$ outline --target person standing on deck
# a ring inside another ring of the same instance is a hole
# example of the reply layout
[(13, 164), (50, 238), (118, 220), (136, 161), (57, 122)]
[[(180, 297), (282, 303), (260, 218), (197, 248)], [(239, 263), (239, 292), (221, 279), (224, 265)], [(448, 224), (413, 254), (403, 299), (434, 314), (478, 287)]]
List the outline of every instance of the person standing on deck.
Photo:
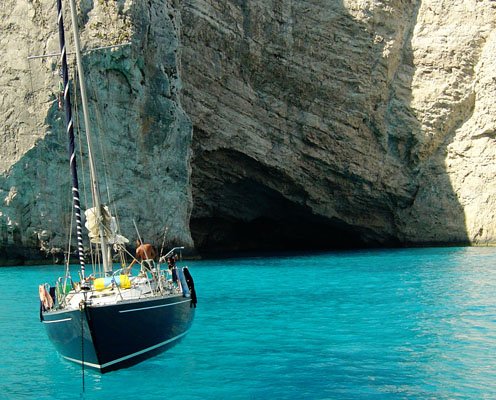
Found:
[(157, 255), (155, 248), (151, 244), (142, 242), (136, 239), (136, 247), (137, 245), (136, 253), (136, 257), (127, 268), (127, 273), (129, 273), (133, 265), (137, 262), (142, 262), (143, 267), (150, 269), (152, 266), (155, 259)]

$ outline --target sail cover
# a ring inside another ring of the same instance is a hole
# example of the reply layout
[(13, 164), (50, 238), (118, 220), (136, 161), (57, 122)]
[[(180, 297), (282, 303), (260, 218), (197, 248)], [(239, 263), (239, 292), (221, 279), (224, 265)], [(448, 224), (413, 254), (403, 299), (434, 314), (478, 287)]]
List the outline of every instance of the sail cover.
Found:
[[(103, 227), (104, 234), (109, 244), (125, 244), (129, 242), (128, 239), (118, 233), (118, 226), (115, 217), (112, 217), (109, 208), (103, 205), (102, 209), (100, 222)], [(85, 211), (86, 221), (85, 226), (88, 230), (88, 237), (92, 243), (100, 243), (101, 239), (100, 238), (99, 222), (97, 218), (96, 208), (92, 207)]]

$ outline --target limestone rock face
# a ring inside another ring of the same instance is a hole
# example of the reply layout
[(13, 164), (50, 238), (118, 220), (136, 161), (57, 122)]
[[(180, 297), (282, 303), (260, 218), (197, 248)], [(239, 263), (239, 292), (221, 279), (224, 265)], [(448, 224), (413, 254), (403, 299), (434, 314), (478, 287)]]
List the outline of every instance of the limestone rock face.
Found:
[(193, 236), (198, 247), (259, 248), (264, 242), (271, 246), (379, 244), (446, 243), (495, 243), (495, 169), (496, 85), (495, 72), (496, 2), (469, 0), (384, 1), (380, 0), (301, 1), (279, 0), (237, 1), (191, 0), (182, 4), (182, 75), (184, 80), (183, 103), (193, 122), (193, 210), (191, 224)]
[[(179, 57), (178, 31), (179, 27), (178, 7), (169, 1), (156, 0), (145, 3), (129, 1), (116, 2), (84, 1), (77, 3), (82, 44), (85, 50), (127, 42), (132, 43), (125, 47), (83, 52), (96, 157), (103, 162), (97, 166), (102, 172), (101, 190), (104, 200), (109, 192), (117, 210), (123, 233), (131, 240), (137, 237), (133, 223), (134, 218), (143, 237), (159, 245), (165, 236), (166, 245), (193, 245), (188, 226), (192, 202), (190, 184), (191, 123), (181, 106), (178, 95), (181, 85), (178, 69)], [(0, 6), (1, 35), (0, 48), (4, 57), (0, 60), (2, 100), (0, 107), (0, 137), (2, 141), (0, 164), (0, 250), (4, 258), (31, 257), (29, 252), (41, 247), (54, 252), (66, 243), (72, 216), (69, 168), (64, 122), (64, 110), (59, 108), (59, 72), (58, 57), (27, 60), (29, 56), (59, 52), (55, 1), (5, 0)], [(87, 172), (80, 172), (80, 189), (89, 187)], [(84, 135), (77, 134), (83, 156), (87, 153)], [(69, 7), (64, 1), (66, 28), (70, 28)], [(69, 52), (72, 48), (72, 33), (66, 33)], [(78, 160), (81, 170), (89, 168), (83, 157)], [(83, 207), (91, 206), (90, 198), (82, 196)], [(76, 115), (75, 122), (82, 120), (82, 115)]]
[[(492, 244), (496, 242), (495, 199), (496, 111), (496, 2), (488, 0), (300, 0), (198, 0), (104, 1), (80, 0), (78, 13), (83, 45), (87, 49), (130, 41), (130, 46), (85, 53), (91, 116), (96, 130), (98, 159), (104, 160), (108, 183), (102, 179), (102, 193), (108, 186), (117, 207), (124, 235), (134, 239), (133, 217), (145, 238), (159, 244), (166, 230), (166, 242), (211, 250), (286, 249), (441, 243)], [(0, 4), (0, 51), (0, 85), (2, 92), (0, 107), (0, 251), (9, 254), (20, 249), (25, 255), (41, 246), (49, 250), (63, 246), (71, 219), (70, 194), (63, 110), (58, 109), (59, 85), (57, 58), (31, 59), (27, 56), (58, 52), (54, 1), (6, 0)], [(81, 173), (82, 186), (88, 185), (87, 174)], [(81, 152), (87, 153), (81, 133)]]
[(495, 142), (496, 116), (495, 112), (496, 79), (494, 54), (496, 35), (496, 2), (467, 1), (450, 3), (439, 1), (435, 2), (422, 2), (412, 44), (414, 49), (415, 71), (413, 76), (411, 106), (421, 127), (416, 136), (418, 143), (420, 159), (420, 176), (423, 182), (415, 203), (404, 221), (406, 226), (412, 218), (419, 221), (415, 234), (410, 227), (406, 232), (408, 237), (425, 236), (431, 231), (434, 239), (453, 240), (457, 228), (453, 223), (455, 219), (453, 215), (442, 236), (437, 227), (441, 225), (440, 218), (456, 209), (450, 206), (456, 204), (459, 210), (460, 228), (466, 233), (468, 242), (483, 244), (496, 242), (494, 214), (495, 172)]

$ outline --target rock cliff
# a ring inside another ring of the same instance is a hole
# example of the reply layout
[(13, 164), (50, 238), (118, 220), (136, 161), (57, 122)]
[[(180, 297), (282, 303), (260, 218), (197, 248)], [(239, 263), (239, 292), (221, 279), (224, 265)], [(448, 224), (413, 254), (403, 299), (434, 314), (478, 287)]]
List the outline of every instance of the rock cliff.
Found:
[[(178, 96), (180, 87), (178, 33), (179, 21), (177, 4), (163, 0), (155, 0), (146, 3), (127, 1), (112, 2), (82, 1), (78, 4), (89, 100), (98, 159), (103, 161), (100, 167), (105, 178), (100, 185), (105, 199), (108, 189), (118, 210), (123, 233), (132, 240), (137, 237), (132, 223), (135, 219), (142, 234), (148, 241), (160, 244), (166, 231), (166, 243), (193, 246), (188, 226), (192, 202), (190, 184), (191, 123), (181, 106)], [(0, 7), (1, 30), (0, 47), (2, 52), (0, 85), (3, 97), (0, 107), (2, 150), (0, 170), (0, 250), (4, 259), (32, 258), (35, 249), (41, 247), (50, 252), (60, 252), (66, 242), (71, 222), (70, 182), (63, 110), (59, 108), (59, 73), (58, 56), (28, 60), (28, 56), (57, 53), (58, 47), (55, 1), (6, 1)], [(130, 46), (93, 51), (89, 49), (130, 41)], [(81, 173), (80, 186), (88, 188), (88, 177)], [(65, 23), (70, 28), (69, 8), (67, 4)], [(90, 200), (82, 196), (83, 207), (90, 206)], [(68, 47), (71, 48), (72, 36), (67, 33)], [(84, 137), (81, 141), (82, 152), (86, 153)]]
[[(168, 242), (195, 245), (200, 250), (240, 250), (286, 248), (317, 248), (452, 243), (493, 244), (496, 240), (495, 208), (496, 66), (496, 2), (488, 0), (342, 0), (332, 1), (255, 0), (119, 1), (113, 2), (85, 0), (78, 3), (82, 38), (85, 49), (130, 41), (131, 46), (85, 53), (93, 120), (104, 138), (101, 147), (125, 235), (134, 237), (133, 217), (143, 229), (142, 234), (159, 244), (166, 226)], [(2, 100), (0, 108), (2, 146), (0, 152), (0, 252), (33, 251), (38, 247), (62, 247), (70, 218), (68, 170), (62, 111), (58, 109), (57, 58), (27, 60), (29, 55), (57, 52), (54, 2), (47, 0), (4, 0), (0, 6), (0, 48), (7, 56), (0, 59)]]
[(294, 245), (324, 247), (338, 246), (460, 243), (495, 243), (494, 217), (495, 113), (496, 84), (493, 53), (496, 35), (496, 2), (469, 0), (382, 1), (378, 0), (302, 1), (283, 0), (242, 1), (189, 0), (182, 5), (182, 48), (183, 104), (194, 125), (192, 179), (194, 203), (191, 225), (196, 244), (201, 247), (253, 248)]

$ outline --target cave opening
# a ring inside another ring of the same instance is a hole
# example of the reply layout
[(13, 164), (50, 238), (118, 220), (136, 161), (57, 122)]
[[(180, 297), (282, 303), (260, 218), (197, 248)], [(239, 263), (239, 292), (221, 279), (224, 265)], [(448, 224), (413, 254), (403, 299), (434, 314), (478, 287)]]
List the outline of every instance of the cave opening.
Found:
[(202, 198), (196, 200), (201, 203), (201, 208), (194, 208), (190, 223), (190, 227), (196, 249), (200, 254), (217, 256), (225, 254), (233, 255), (242, 253), (271, 252), (316, 251), (370, 247), (370, 243), (365, 243), (362, 233), (339, 220), (317, 215), (300, 199), (290, 200), (278, 192), (264, 185), (252, 181), (245, 180), (223, 185), (222, 189), (205, 191)]

